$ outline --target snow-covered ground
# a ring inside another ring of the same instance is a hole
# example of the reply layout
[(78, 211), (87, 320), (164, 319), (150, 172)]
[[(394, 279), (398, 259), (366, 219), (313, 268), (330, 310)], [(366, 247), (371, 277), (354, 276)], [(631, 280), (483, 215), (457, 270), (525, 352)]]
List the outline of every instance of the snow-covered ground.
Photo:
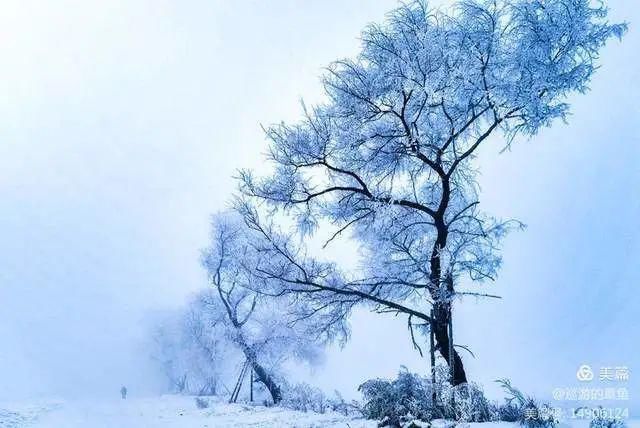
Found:
[[(64, 401), (33, 403), (26, 405), (0, 403), (0, 428), (165, 428), (169, 427), (190, 428), (236, 428), (240, 427), (285, 428), (337, 427), (350, 428), (372, 428), (377, 426), (376, 422), (345, 417), (336, 413), (319, 414), (311, 412), (307, 413), (276, 408), (238, 404), (228, 404), (223, 401), (212, 402), (209, 408), (198, 410), (193, 397), (175, 396), (163, 396), (151, 398), (135, 398), (124, 400), (115, 399), (110, 401)], [(471, 428), (517, 428), (515, 424), (500, 422), (496, 423), (470, 424), (461, 425)], [(559, 428), (567, 427), (588, 428), (588, 422), (582, 421), (578, 423), (561, 424)], [(628, 422), (628, 428), (640, 428), (638, 421)]]
[(71, 401), (35, 404), (28, 405), (0, 404), (0, 428), (156, 428), (177, 427), (181, 428), (282, 427), (336, 427), (367, 428), (377, 426), (373, 421), (356, 420), (333, 413), (322, 414), (298, 412), (279, 408), (272, 408), (215, 402), (207, 409), (198, 409), (193, 397), (173, 396), (105, 401)]

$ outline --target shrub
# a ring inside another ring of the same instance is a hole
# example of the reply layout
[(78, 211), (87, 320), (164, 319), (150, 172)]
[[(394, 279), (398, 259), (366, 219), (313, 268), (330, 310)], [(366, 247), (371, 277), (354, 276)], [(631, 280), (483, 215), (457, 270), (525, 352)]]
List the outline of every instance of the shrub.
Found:
[(283, 407), (304, 412), (311, 411), (318, 413), (324, 413), (328, 411), (333, 411), (338, 412), (346, 416), (353, 415), (363, 415), (359, 405), (355, 402), (348, 403), (343, 398), (336, 390), (333, 397), (329, 397), (321, 390), (306, 383), (301, 383), (290, 385), (285, 383), (283, 386), (283, 399), (279, 404)]
[(381, 420), (384, 425), (398, 426), (410, 418), (428, 421), (438, 416), (431, 402), (432, 391), (431, 382), (427, 379), (416, 374), (410, 373), (403, 367), (395, 380), (375, 379), (369, 380), (360, 385), (359, 390), (363, 395), (364, 399), (363, 411), (365, 418)]
[(600, 408), (594, 412), (595, 417), (591, 421), (589, 427), (592, 428), (626, 428), (626, 424), (623, 419), (618, 418), (614, 418), (606, 415), (607, 414)]
[(492, 420), (492, 409), (481, 388), (476, 383), (465, 383), (457, 386), (453, 388), (453, 403), (452, 410), (454, 419), (459, 421), (470, 422), (486, 422)]
[(512, 385), (508, 379), (502, 379), (497, 381), (507, 393), (506, 404), (507, 407), (502, 409), (508, 412), (507, 416), (511, 422), (517, 421), (522, 425), (528, 428), (541, 428), (554, 427), (558, 422), (555, 417), (553, 410), (548, 404), (539, 402), (535, 399), (524, 394)]
[(336, 390), (334, 393), (333, 397), (329, 398), (328, 401), (329, 406), (332, 411), (343, 414), (344, 416), (348, 416), (353, 415), (362, 416), (363, 414), (361, 407), (359, 403), (355, 401), (350, 402), (346, 402), (340, 393)]
[(208, 408), (210, 404), (208, 400), (206, 398), (200, 397), (195, 397), (195, 401), (197, 408), (202, 409)]
[(518, 422), (520, 418), (521, 413), (520, 408), (515, 405), (511, 403), (505, 403), (503, 404), (498, 404), (494, 405), (493, 412), (492, 410), (493, 415), (492, 419), (497, 421), (512, 422)]
[(298, 384), (283, 386), (283, 397), (280, 405), (292, 409), (306, 412), (310, 410), (317, 410), (321, 414), (323, 409), (322, 400), (319, 396), (322, 392), (305, 383), (300, 383)]
[(370, 380), (362, 384), (359, 389), (364, 394), (364, 403), (363, 412), (366, 417), (380, 420), (387, 425), (409, 424), (412, 420), (415, 426), (421, 421), (429, 421), (440, 418), (467, 422), (487, 422), (495, 419), (495, 407), (486, 399), (482, 390), (479, 386), (473, 383), (463, 384), (453, 387), (449, 382), (449, 371), (446, 367), (438, 366), (435, 372), (435, 386), (431, 379), (408, 372), (406, 368), (402, 368), (395, 380), (376, 379)]
[[(447, 367), (436, 367), (435, 386), (429, 378), (410, 373), (403, 367), (395, 380), (374, 379), (364, 382), (359, 388), (364, 398), (362, 413), (367, 418), (380, 420), (380, 426), (418, 426), (421, 422), (429, 422), (435, 419), (442, 419), (466, 422), (485, 422), (494, 421), (517, 422), (528, 428), (547, 428), (555, 426), (557, 422), (553, 409), (549, 406), (523, 394), (507, 380), (498, 380), (508, 395), (504, 404), (491, 403), (486, 398), (482, 390), (477, 384), (469, 383), (453, 386), (449, 382)], [(590, 428), (622, 428), (615, 426), (599, 426)]]
[(456, 399), (468, 398), (471, 394), (466, 390), (453, 388), (448, 382), (448, 371), (445, 367), (437, 366), (435, 375), (436, 381), (435, 386), (429, 378), (408, 372), (407, 367), (402, 367), (396, 379), (392, 380), (380, 379), (374, 379), (364, 382), (359, 388), (364, 397), (363, 414), (366, 418), (382, 420), (382, 425), (403, 426), (417, 425), (422, 421), (430, 421), (437, 418), (455, 419), (456, 415), (465, 413), (463, 407), (470, 402), (466, 401), (462, 408), (460, 400), (456, 406)]

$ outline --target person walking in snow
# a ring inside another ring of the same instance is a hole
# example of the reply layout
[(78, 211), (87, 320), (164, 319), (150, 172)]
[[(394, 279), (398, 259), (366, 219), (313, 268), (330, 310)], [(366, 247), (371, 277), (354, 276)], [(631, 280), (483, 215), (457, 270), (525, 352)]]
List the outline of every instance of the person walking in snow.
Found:
[(122, 386), (120, 390), (121, 395), (122, 399), (126, 399), (127, 394), (127, 390), (126, 386)]

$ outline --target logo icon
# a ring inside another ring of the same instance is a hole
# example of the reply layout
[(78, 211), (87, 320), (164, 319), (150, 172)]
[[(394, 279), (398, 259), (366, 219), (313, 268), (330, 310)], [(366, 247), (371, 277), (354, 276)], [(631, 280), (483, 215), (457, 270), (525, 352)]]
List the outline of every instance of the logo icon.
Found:
[(593, 380), (594, 376), (592, 369), (589, 365), (584, 364), (579, 367), (579, 368), (576, 375), (577, 379), (582, 382), (587, 382)]

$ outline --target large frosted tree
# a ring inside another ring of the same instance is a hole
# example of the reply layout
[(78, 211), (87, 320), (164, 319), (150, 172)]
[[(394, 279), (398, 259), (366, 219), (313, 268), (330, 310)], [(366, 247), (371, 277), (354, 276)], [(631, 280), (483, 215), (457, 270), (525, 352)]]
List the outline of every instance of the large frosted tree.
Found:
[[(494, 277), (500, 265), (499, 247), (502, 236), (515, 224), (497, 220), (479, 210), (476, 155), (484, 144), (509, 145), (519, 136), (532, 136), (541, 128), (567, 116), (569, 95), (585, 92), (596, 67), (599, 51), (610, 37), (623, 35), (625, 25), (607, 23), (605, 7), (588, 0), (473, 0), (460, 2), (447, 9), (431, 10), (424, 1), (413, 1), (392, 11), (383, 25), (370, 25), (362, 34), (362, 50), (356, 58), (339, 60), (329, 66), (324, 76), (325, 103), (306, 109), (299, 123), (274, 125), (267, 130), (274, 171), (266, 177), (257, 178), (249, 171), (242, 172), (242, 192), (286, 211), (296, 219), (300, 233), (313, 233), (320, 223), (334, 225), (334, 237), (346, 231), (356, 238), (367, 256), (361, 270), (346, 278), (336, 273), (328, 274), (335, 266), (322, 264), (297, 261), (301, 253), (280, 237), (271, 240), (281, 263), (262, 269), (262, 278), (280, 287), (282, 292), (302, 294), (326, 313), (332, 305), (336, 313), (346, 317), (351, 307), (361, 303), (372, 305), (376, 310), (400, 312), (433, 330), (438, 350), (447, 362), (453, 362), (453, 384), (465, 383), (467, 378), (461, 358), (451, 342), (447, 328), (455, 297), (474, 292), (460, 289), (465, 274), (474, 282)], [(268, 236), (272, 228), (248, 221)]]

